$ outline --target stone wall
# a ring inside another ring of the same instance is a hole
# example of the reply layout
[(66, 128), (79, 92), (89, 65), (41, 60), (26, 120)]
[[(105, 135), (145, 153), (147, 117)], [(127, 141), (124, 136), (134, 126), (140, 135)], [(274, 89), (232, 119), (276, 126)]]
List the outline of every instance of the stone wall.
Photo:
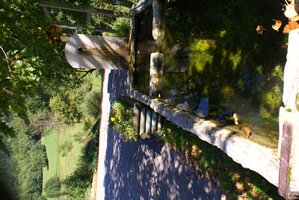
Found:
[(155, 111), (173, 123), (187, 131), (188, 131), (196, 135), (201, 139), (219, 148), (229, 156), (236, 162), (241, 164), (245, 168), (250, 169), (258, 173), (268, 180), (271, 184), (278, 185), (278, 173), (279, 161), (277, 151), (273, 149), (262, 146), (235, 134), (234, 131), (229, 129), (214, 121), (202, 119), (185, 111), (179, 109), (158, 99), (151, 99), (150, 97), (132, 89), (130, 93), (130, 97), (139, 101), (151, 107)]

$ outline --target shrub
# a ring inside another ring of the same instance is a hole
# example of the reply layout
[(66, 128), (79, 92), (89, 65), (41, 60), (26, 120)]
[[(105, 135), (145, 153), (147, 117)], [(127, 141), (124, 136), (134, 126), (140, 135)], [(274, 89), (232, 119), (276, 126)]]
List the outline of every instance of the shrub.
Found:
[(128, 36), (129, 30), (129, 23), (130, 23), (128, 18), (118, 18), (113, 22), (112, 27), (112, 29), (116, 31), (116, 36), (123, 37)]
[(73, 149), (73, 145), (72, 141), (67, 141), (65, 142), (59, 146), (59, 153), (61, 153), (64, 158), (68, 153), (69, 152)]
[(47, 198), (52, 198), (59, 197), (61, 194), (61, 182), (59, 178), (55, 176), (51, 178), (46, 182), (44, 189), (44, 193)]
[(133, 126), (132, 116), (133, 112), (132, 106), (130, 106), (124, 102), (118, 101), (116, 101), (113, 105), (110, 120), (111, 123), (116, 129), (125, 139), (126, 140), (137, 140), (138, 138), (138, 133), (135, 132)]
[(79, 96), (74, 94), (74, 93), (69, 92), (60, 96), (55, 96), (51, 98), (49, 104), (51, 109), (54, 114), (55, 118), (59, 121), (62, 121), (67, 124), (71, 124), (80, 121), (82, 117), (82, 113), (79, 109), (78, 107), (80, 100)]
[(88, 115), (96, 119), (99, 117), (101, 109), (101, 91), (90, 91), (86, 96), (84, 100), (84, 101), (81, 106), (83, 111)]

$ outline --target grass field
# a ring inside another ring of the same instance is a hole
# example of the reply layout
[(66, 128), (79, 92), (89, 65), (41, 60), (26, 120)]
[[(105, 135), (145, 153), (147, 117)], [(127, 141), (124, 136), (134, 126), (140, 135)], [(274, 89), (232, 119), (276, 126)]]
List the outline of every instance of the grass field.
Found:
[(81, 135), (83, 128), (83, 124), (76, 124), (72, 126), (68, 126), (64, 127), (59, 130), (53, 130), (44, 136), (42, 140), (43, 144), (46, 146), (47, 155), (49, 162), (49, 168), (45, 167), (43, 169), (43, 187), (47, 181), (54, 176), (58, 176), (61, 180), (65, 178), (70, 175), (76, 169), (76, 165), (81, 154), (81, 146), (80, 140), (76, 140), (76, 135)]
[(64, 144), (70, 142), (72, 143), (72, 148), (67, 152), (65, 156), (64, 156), (60, 153), (58, 157), (57, 166), (57, 176), (58, 176), (62, 179), (66, 178), (69, 175), (76, 169), (76, 165), (78, 161), (78, 159), (81, 154), (81, 145), (77, 140), (76, 142), (75, 138), (78, 133), (80, 136), (80, 131), (83, 131), (83, 126), (80, 124), (75, 124), (74, 126), (68, 127), (65, 128), (64, 131), (57, 134), (57, 141), (58, 147), (59, 147)]
[[(81, 102), (77, 106), (79, 111), (83, 116), (80, 123), (73, 123), (70, 125), (63, 124), (63, 120), (55, 119), (60, 122), (51, 130), (43, 136), (42, 141), (46, 148), (49, 166), (44, 168), (43, 169), (43, 187), (50, 178), (57, 176), (62, 181), (69, 177), (71, 177), (76, 170), (82, 170), (86, 175), (86, 180), (81, 180), (79, 177), (78, 181), (84, 182), (85, 186), (89, 181), (91, 185), (92, 180), (89, 180), (90, 170), (81, 169), (83, 163), (88, 166), (92, 165), (95, 160), (94, 154), (91, 153), (90, 146), (88, 150), (87, 148), (88, 156), (82, 155), (84, 145), (90, 145), (90, 141), (86, 140), (92, 130), (90, 129), (87, 131), (86, 129), (93, 127), (93, 121), (96, 121), (99, 115), (101, 94), (101, 72), (99, 71), (85, 78), (85, 82), (77, 88), (73, 88), (69, 95), (73, 98), (84, 95), (84, 97)], [(62, 190), (66, 190), (68, 185), (64, 183)], [(52, 109), (54, 115), (58, 113), (61, 114), (59, 110), (53, 111)], [(79, 188), (84, 194), (85, 188)], [(64, 116), (65, 120), (70, 116)], [(87, 160), (91, 156), (91, 160)], [(67, 193), (70, 195), (71, 191)], [(87, 159), (83, 161), (82, 159)], [(72, 181), (76, 182), (77, 180)]]
[(43, 168), (43, 186), (44, 186), (47, 180), (57, 174), (57, 163), (59, 154), (58, 153), (58, 147), (56, 141), (56, 136), (55, 132), (51, 131), (45, 136), (43, 136), (42, 141), (43, 143), (46, 147), (47, 155), (49, 163), (49, 169), (46, 167)]

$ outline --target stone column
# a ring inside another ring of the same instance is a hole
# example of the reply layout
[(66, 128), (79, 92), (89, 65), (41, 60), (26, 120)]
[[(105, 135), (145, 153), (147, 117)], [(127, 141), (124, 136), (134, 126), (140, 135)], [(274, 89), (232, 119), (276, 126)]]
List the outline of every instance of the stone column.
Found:
[(163, 28), (162, 21), (162, 16), (161, 18), (162, 10), (161, 12), (162, 7), (161, 2), (160, 4), (159, 0), (153, 0), (152, 4), (153, 12), (152, 30), (152, 35), (154, 40), (159, 41), (163, 39), (165, 35), (165, 32)]
[(160, 94), (162, 89), (163, 79), (163, 63), (164, 57), (162, 53), (157, 52), (155, 53), (151, 53), (150, 62), (150, 86), (149, 96), (154, 97), (159, 97)]
[(278, 189), (280, 194), (287, 199), (293, 199), (295, 195), (299, 195), (299, 28), (291, 29), (290, 27), (294, 25), (295, 22), (290, 22), (288, 26), (289, 30), (288, 46), (287, 57), (287, 61), (285, 66), (284, 75), (283, 98), (284, 107), (280, 107), (279, 118), (279, 147), (278, 152), (280, 160), (279, 181)]
[(299, 27), (298, 29), (292, 30), (289, 33), (289, 40), (288, 44), (287, 61), (285, 66), (284, 75), (284, 79), (283, 98), (283, 102), (285, 107), (288, 111), (295, 112), (299, 112)]

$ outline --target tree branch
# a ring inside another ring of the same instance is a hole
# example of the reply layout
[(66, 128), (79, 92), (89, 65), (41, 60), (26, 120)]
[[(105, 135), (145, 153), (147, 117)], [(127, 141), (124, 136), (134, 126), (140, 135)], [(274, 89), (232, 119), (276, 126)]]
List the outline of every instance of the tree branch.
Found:
[[(80, 79), (81, 79), (85, 77), (86, 75), (90, 74), (97, 69), (91, 69), (87, 71), (84, 72), (86, 73), (79, 78)], [(81, 72), (82, 72), (82, 71), (81, 70)]]
[(0, 48), (4, 56), (7, 63), (8, 69), (11, 74), (11, 69), (9, 64), (10, 64), (8, 57), (2, 46), (0, 44)]

